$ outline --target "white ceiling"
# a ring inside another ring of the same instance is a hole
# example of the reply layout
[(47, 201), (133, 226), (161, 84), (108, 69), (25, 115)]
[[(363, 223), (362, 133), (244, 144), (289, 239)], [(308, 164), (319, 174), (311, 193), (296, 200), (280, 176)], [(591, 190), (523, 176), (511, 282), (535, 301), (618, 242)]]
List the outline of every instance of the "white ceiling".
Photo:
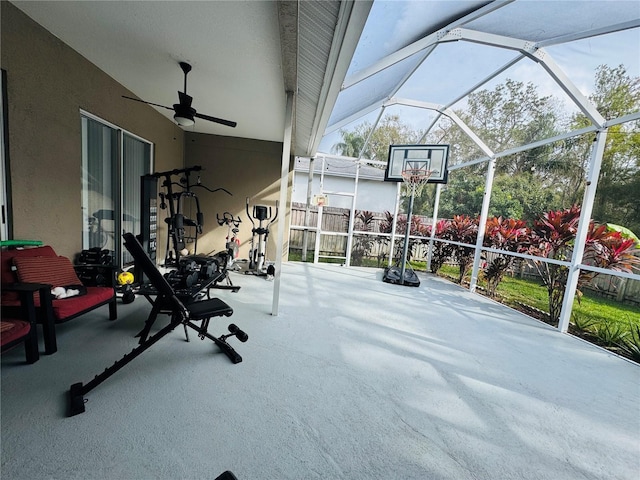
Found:
[[(278, 141), (282, 141), (285, 104), (277, 8), (273, 2), (109, 1), (16, 1), (15, 5), (40, 24), (131, 91), (141, 99), (170, 107), (179, 100), (177, 90), (183, 90), (183, 74), (177, 62), (186, 61), (194, 68), (188, 76), (187, 92), (194, 98), (193, 107), (200, 113), (239, 122), (235, 129), (196, 118), (196, 125), (186, 129), (198, 132)], [(157, 109), (172, 120), (173, 111)], [(119, 97), (114, 102), (130, 102)]]
[[(292, 154), (308, 154), (317, 144), (337, 94), (330, 95), (331, 85), (339, 85), (343, 79), (372, 2), (330, 1), (317, 2), (275, 1), (146, 1), (13, 1), (14, 5), (143, 100), (170, 107), (178, 101), (178, 90), (183, 90), (184, 76), (177, 62), (186, 61), (194, 67), (188, 76), (187, 93), (193, 97), (193, 107), (200, 113), (237, 122), (237, 128), (232, 128), (200, 119), (188, 131), (282, 142), (284, 134), (286, 90), (298, 91), (298, 71), (303, 70), (313, 85), (306, 89), (296, 108), (302, 108), (304, 115), (295, 115), (294, 133), (300, 140), (300, 148), (293, 144)], [(318, 21), (312, 31), (298, 26), (305, 18)], [(172, 120), (173, 111), (141, 104), (139, 108), (154, 108)], [(353, 22), (353, 10), (361, 11), (359, 22)], [(299, 43), (307, 46), (303, 54), (299, 53)], [(349, 23), (356, 23), (355, 33), (349, 30)], [(118, 97), (114, 102), (131, 102)]]

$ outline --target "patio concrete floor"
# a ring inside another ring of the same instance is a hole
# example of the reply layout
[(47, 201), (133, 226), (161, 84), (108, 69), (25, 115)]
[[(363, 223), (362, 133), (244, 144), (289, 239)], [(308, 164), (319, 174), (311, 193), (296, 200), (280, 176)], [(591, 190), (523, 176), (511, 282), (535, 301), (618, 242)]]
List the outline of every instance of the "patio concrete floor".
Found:
[(137, 345), (133, 335), (139, 331), (151, 307), (143, 297), (128, 305), (119, 304), (119, 320), (109, 323), (106, 308), (58, 327), (59, 352), (28, 366), (20, 348), (2, 355), (1, 415), (2, 464), (0, 472), (3, 479), (211, 479), (230, 468), (240, 480), (277, 479), (459, 479), (606, 479), (637, 480), (640, 472), (640, 366), (632, 363), (439, 278), (422, 273), (419, 289), (382, 283), (382, 270), (290, 263), (284, 265), (279, 317), (270, 316), (273, 284), (262, 278), (234, 275), (233, 282), (243, 287), (238, 293), (212, 290), (234, 308), (233, 318), (213, 321), (218, 334), (232, 321), (249, 333), (248, 343), (232, 342), (245, 361), (233, 366), (211, 341), (199, 341), (193, 331), (188, 344), (180, 327), (87, 395), (86, 413), (66, 419), (68, 387), (75, 382), (87, 382)]

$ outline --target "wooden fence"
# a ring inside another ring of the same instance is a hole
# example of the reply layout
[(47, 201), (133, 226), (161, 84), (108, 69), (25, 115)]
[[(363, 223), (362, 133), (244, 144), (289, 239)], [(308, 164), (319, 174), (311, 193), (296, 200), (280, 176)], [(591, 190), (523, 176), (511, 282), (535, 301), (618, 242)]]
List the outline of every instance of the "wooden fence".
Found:
[(587, 288), (595, 293), (615, 300), (619, 302), (627, 303), (640, 306), (640, 281), (618, 277), (603, 275), (597, 275), (587, 287)]
[[(323, 209), (319, 256), (327, 256), (346, 257), (347, 237), (349, 229), (349, 209), (324, 206)], [(368, 225), (364, 225), (361, 219), (355, 218), (354, 230), (370, 232), (370, 234), (354, 233), (353, 250), (358, 250), (362, 245), (367, 245), (367, 258), (374, 259), (379, 263), (388, 257), (390, 245), (390, 234), (380, 235), (382, 226), (389, 221), (385, 212), (371, 212), (374, 218)], [(301, 203), (292, 203), (291, 226), (305, 226), (306, 205)], [(299, 229), (290, 229), (289, 250), (303, 250), (304, 231)], [(417, 244), (412, 246), (411, 258), (426, 261), (426, 246), (422, 247), (418, 242), (412, 242)], [(315, 228), (318, 220), (318, 206), (310, 206), (308, 225)], [(316, 238), (316, 231), (309, 231), (307, 239), (308, 250), (313, 251)], [(395, 245), (396, 255), (401, 247), (405, 232), (397, 232)], [(356, 259), (357, 255), (352, 255), (352, 262)], [(424, 222), (429, 221), (426, 217), (422, 217)]]

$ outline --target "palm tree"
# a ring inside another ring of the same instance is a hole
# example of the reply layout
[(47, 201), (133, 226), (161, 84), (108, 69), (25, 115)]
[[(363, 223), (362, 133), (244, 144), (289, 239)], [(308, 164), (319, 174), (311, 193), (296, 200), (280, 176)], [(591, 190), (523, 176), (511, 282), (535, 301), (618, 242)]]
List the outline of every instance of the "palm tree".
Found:
[(362, 149), (364, 147), (365, 139), (359, 132), (349, 132), (344, 130), (340, 130), (340, 134), (342, 137), (342, 141), (334, 145), (331, 149), (332, 153), (351, 157), (355, 157), (359, 156)]

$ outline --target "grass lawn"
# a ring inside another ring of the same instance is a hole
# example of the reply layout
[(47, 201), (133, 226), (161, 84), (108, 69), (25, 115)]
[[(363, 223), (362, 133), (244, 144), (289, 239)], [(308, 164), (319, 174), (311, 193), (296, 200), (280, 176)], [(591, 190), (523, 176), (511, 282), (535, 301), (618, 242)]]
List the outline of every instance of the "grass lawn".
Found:
[[(579, 301), (574, 299), (573, 316), (583, 321), (617, 323), (627, 327), (631, 324), (640, 326), (640, 307), (617, 302), (611, 299), (599, 296), (587, 291)], [(526, 304), (548, 313), (548, 294), (546, 288), (537, 281), (515, 278), (506, 276), (498, 287), (497, 292), (501, 298), (502, 302), (513, 307), (517, 307), (518, 302)], [(443, 266), (440, 273), (448, 277), (457, 278), (458, 272), (457, 267)], [(478, 285), (484, 285), (481, 280)]]

